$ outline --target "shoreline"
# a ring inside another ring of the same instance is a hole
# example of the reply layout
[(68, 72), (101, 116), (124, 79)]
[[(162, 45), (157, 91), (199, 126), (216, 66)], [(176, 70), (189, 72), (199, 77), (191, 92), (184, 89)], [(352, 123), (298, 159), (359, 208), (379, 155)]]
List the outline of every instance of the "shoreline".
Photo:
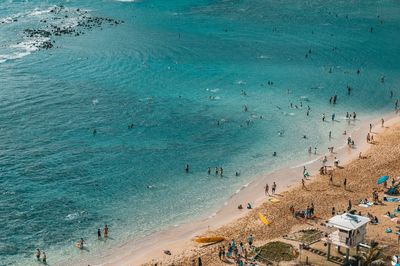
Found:
[[(370, 123), (374, 124), (373, 132), (378, 133), (385, 129), (380, 127), (380, 118), (375, 118), (367, 117), (365, 121), (361, 121), (355, 125), (353, 130), (343, 137), (343, 144), (349, 135), (355, 141), (356, 147), (352, 149), (344, 145), (336, 149), (333, 154), (323, 153), (310, 160), (302, 162), (297, 162), (292, 166), (287, 166), (274, 171), (257, 175), (248, 183), (239, 189), (225, 201), (224, 205), (211, 215), (191, 221), (185, 222), (181, 225), (167, 228), (144, 237), (123, 243), (122, 244), (102, 252), (96, 257), (88, 258), (79, 265), (114, 265), (146, 265), (151, 262), (172, 261), (177, 257), (189, 252), (193, 252), (196, 246), (191, 239), (204, 233), (209, 230), (215, 230), (223, 226), (227, 226), (244, 217), (250, 213), (247, 209), (238, 210), (237, 206), (241, 203), (244, 207), (247, 203), (251, 201), (253, 209), (259, 207), (267, 201), (264, 191), (265, 184), (269, 182), (270, 188), (274, 179), (277, 183), (277, 193), (287, 192), (300, 184), (302, 176), (302, 167), (307, 165), (307, 169), (312, 177), (307, 179), (307, 183), (314, 181), (314, 176), (319, 173), (319, 169), (321, 165), (321, 160), (325, 154), (328, 158), (328, 165), (333, 164), (333, 158), (338, 157), (342, 166), (347, 164), (357, 158), (360, 152), (364, 153), (370, 148), (370, 144), (366, 143), (365, 138), (369, 128)], [(400, 123), (400, 117), (392, 112), (382, 116), (385, 120), (385, 126)], [(162, 250), (170, 250), (173, 255), (169, 256), (164, 254)]]

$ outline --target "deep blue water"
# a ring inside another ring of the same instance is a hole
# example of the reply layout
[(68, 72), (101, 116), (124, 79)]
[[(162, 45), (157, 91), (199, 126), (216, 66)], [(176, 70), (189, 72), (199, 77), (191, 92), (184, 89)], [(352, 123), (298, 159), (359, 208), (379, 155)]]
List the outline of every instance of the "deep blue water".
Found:
[[(79, 255), (72, 245), (80, 237), (86, 238), (93, 254), (113, 243), (99, 243), (95, 241), (97, 228), (109, 223), (115, 243), (129, 240), (212, 212), (235, 191), (257, 174), (308, 159), (307, 146), (324, 149), (328, 142), (328, 132), (333, 131), (334, 141), (348, 125), (343, 119), (346, 111), (359, 113), (359, 117), (374, 116), (393, 109), (395, 99), (400, 97), (400, 3), (394, 0), (376, 1), (271, 1), (170, 1), (146, 0), (138, 2), (98, 1), (10, 1), (0, 1), (0, 265), (28, 265), (33, 262), (33, 253), (36, 248), (46, 249), (52, 266)], [(85, 34), (52, 36), (53, 49), (38, 49), (32, 47), (49, 39), (25, 36), (24, 29), (46, 29), (51, 25), (70, 25), (78, 30), (77, 22), (82, 19), (81, 12), (86, 12), (86, 17), (104, 17), (124, 21), (120, 24), (82, 29)], [(224, 177), (208, 176), (206, 172), (208, 167), (224, 167)], [(325, 112), (329, 121), (331, 113), (336, 113), (338, 123), (320, 123), (321, 115)], [(338, 94), (338, 104), (329, 106), (329, 97)], [(192, 167), (189, 175), (184, 172), (186, 162)], [(347, 95), (346, 85), (352, 86), (351, 96)], [(307, 105), (311, 107), (310, 116), (306, 117)], [(249, 112), (243, 112), (243, 105), (248, 105)], [(276, 158), (270, 155), (275, 151), (279, 152)], [(290, 102), (299, 107), (290, 109)], [(58, 13), (50, 12), (55, 7)]]

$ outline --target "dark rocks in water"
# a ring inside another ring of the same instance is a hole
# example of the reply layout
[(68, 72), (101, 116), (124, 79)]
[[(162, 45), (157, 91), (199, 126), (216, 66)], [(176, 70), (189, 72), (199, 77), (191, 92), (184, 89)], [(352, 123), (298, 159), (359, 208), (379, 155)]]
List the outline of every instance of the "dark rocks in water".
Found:
[(25, 29), (24, 32), (27, 36), (32, 37), (49, 37), (53, 34), (49, 31), (45, 30), (38, 29), (40, 30), (32, 29)]
[[(39, 21), (43, 23), (47, 23), (46, 29), (25, 29), (24, 33), (26, 37), (35, 38), (49, 38), (49, 40), (38, 40), (34, 46), (40, 49), (49, 49), (53, 48), (54, 40), (50, 40), (50, 37), (67, 35), (76, 36), (84, 35), (86, 31), (90, 31), (94, 29), (98, 29), (102, 30), (104, 26), (116, 26), (125, 22), (123, 21), (110, 18), (89, 15), (87, 11), (82, 11), (78, 8), (74, 10), (65, 9), (61, 4), (61, 6), (52, 8), (49, 12), (53, 14), (47, 18)], [(68, 20), (72, 17), (77, 19), (75, 26), (63, 26), (70, 24)], [(69, 15), (65, 14), (69, 12)]]
[(40, 49), (51, 49), (53, 47), (53, 43), (52, 45), (51, 41), (46, 41), (44, 42), (43, 42), (37, 45), (36, 47), (38, 47)]

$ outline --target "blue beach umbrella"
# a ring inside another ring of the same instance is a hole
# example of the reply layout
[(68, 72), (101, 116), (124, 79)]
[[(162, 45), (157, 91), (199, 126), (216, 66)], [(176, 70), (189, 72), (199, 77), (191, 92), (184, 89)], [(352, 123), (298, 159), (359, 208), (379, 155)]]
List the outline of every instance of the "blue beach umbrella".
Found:
[(377, 181), (377, 183), (378, 185), (383, 183), (389, 179), (389, 176), (385, 175), (386, 176), (381, 176)]

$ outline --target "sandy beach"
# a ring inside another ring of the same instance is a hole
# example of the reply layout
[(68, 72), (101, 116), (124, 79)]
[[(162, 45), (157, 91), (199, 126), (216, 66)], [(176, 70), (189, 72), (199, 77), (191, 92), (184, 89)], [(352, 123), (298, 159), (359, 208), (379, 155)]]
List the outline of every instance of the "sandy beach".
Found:
[[(288, 209), (292, 205), (297, 209), (304, 209), (313, 202), (319, 217), (326, 219), (331, 218), (331, 210), (333, 206), (338, 211), (345, 210), (349, 199), (355, 202), (360, 199), (371, 197), (372, 189), (377, 187), (375, 183), (378, 176), (385, 174), (394, 177), (399, 166), (398, 155), (395, 151), (400, 149), (400, 145), (397, 141), (400, 133), (400, 118), (395, 115), (386, 115), (385, 127), (381, 127), (380, 119), (370, 120), (366, 119), (354, 123), (352, 131), (342, 136), (344, 145), (339, 148), (335, 147), (334, 153), (322, 153), (311, 157), (309, 161), (300, 163), (294, 166), (258, 176), (250, 183), (244, 186), (226, 202), (222, 208), (217, 212), (204, 219), (168, 229), (137, 241), (113, 248), (112, 252), (106, 252), (92, 261), (90, 265), (155, 265), (189, 265), (193, 258), (200, 256), (207, 265), (221, 265), (216, 252), (216, 246), (200, 247), (191, 240), (197, 236), (223, 236), (228, 240), (233, 238), (245, 242), (246, 237), (251, 233), (254, 237), (256, 246), (289, 233), (292, 228), (304, 224), (304, 222), (293, 218)], [(322, 158), (326, 155), (328, 159), (327, 165), (329, 169), (334, 169), (333, 185), (328, 185), (328, 177), (319, 175)], [(281, 201), (277, 203), (273, 203), (268, 200), (272, 197), (265, 197), (264, 187), (267, 182), (271, 188), (273, 180), (277, 182), (277, 193), (274, 197)], [(301, 184), (303, 165), (312, 176), (306, 180), (306, 189), (302, 189)], [(366, 143), (365, 137), (369, 130), (370, 123), (374, 125), (372, 130), (375, 140), (373, 144)], [(258, 217), (259, 212), (265, 215), (271, 224), (267, 227), (261, 223)], [(352, 137), (356, 144), (355, 148), (349, 148), (345, 143), (348, 136)], [(245, 207), (249, 201), (253, 206), (253, 210), (238, 210), (237, 206), (241, 204)], [(381, 232), (374, 230), (368, 230), (368, 237), (379, 237)], [(333, 167), (335, 156), (340, 160), (340, 168)], [(347, 178), (347, 190), (343, 188), (343, 178)], [(163, 250), (170, 250), (172, 255), (165, 255)], [(364, 159), (358, 159), (360, 151)]]

